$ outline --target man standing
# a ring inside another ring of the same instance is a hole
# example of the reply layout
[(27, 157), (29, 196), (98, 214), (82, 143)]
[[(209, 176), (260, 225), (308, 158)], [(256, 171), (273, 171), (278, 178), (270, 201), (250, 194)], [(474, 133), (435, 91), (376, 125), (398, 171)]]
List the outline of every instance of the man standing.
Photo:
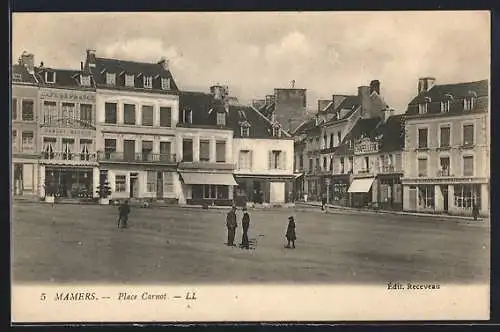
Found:
[(242, 241), (240, 246), (245, 249), (249, 249), (248, 228), (249, 230), (250, 218), (248, 212), (247, 214), (247, 209), (245, 206), (243, 209), (244, 215), (243, 213), (242, 224), (243, 230)]
[(128, 204), (128, 200), (125, 200), (123, 204), (119, 206), (119, 211), (118, 228), (120, 228), (120, 224), (122, 223), (123, 224), (122, 228), (128, 228), (127, 224), (128, 220), (128, 216), (130, 212), (130, 207)]
[(233, 206), (230, 212), (228, 212), (226, 219), (226, 224), (228, 232), (228, 238), (227, 245), (230, 246), (234, 246), (235, 231), (237, 227), (236, 214), (235, 212), (237, 207)]

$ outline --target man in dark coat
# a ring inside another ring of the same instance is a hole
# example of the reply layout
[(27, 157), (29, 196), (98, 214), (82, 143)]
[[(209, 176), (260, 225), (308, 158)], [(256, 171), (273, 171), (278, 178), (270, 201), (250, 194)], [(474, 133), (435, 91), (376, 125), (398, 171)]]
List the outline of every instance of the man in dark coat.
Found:
[(242, 248), (249, 249), (248, 229), (249, 229), (250, 219), (246, 206), (243, 210), (242, 224), (243, 232), (241, 245), (240, 245)]
[(325, 210), (326, 203), (327, 199), (326, 201), (326, 195), (323, 195), (321, 201), (322, 206), (321, 209), (322, 211)]
[(474, 202), (472, 212), (474, 220), (477, 220), (479, 215), (479, 206), (476, 202), (475, 204)]
[(130, 212), (130, 207), (128, 203), (128, 200), (125, 200), (124, 203), (119, 206), (119, 211), (118, 228), (120, 228), (120, 224), (122, 224), (122, 228), (127, 228), (128, 226), (127, 224), (128, 220), (128, 216)]
[(233, 206), (230, 212), (229, 211), (226, 217), (226, 224), (228, 232), (228, 238), (227, 245), (230, 246), (234, 246), (235, 231), (237, 227), (236, 214), (235, 212), (237, 207)]
[(290, 243), (292, 243), (292, 248), (295, 248), (295, 242), (296, 238), (295, 227), (294, 217), (292, 216), (289, 217), (289, 222), (287, 228), (286, 234), (285, 236), (288, 242), (288, 244), (284, 247), (289, 248), (290, 248)]

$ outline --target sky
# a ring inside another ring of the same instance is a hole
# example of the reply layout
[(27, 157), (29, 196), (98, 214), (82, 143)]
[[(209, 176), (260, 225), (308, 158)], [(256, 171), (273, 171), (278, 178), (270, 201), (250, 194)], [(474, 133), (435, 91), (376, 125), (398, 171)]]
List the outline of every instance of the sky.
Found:
[(95, 49), (97, 56), (156, 63), (162, 57), (169, 59), (169, 65), (180, 90), (208, 92), (210, 86), (218, 83), (229, 86), (230, 94), (245, 103), (272, 93), (274, 88), (288, 88), (295, 80), (295, 88), (307, 88), (307, 103), (310, 110), (317, 111), (317, 99), (331, 99), (332, 94), (357, 94), (357, 86), (368, 85), (372, 79), (380, 79), (382, 98), (399, 113), (404, 112), (407, 104), (417, 92), (418, 77), (432, 76), (436, 78), (436, 84), (473, 81), (489, 78), (490, 58), (490, 15), (485, 11), (433, 12), (289, 12), (149, 13), (14, 13), (12, 23), (12, 61), (16, 62), (23, 51), (34, 53), (36, 64), (43, 61), (46, 66), (57, 68), (79, 68), (88, 48)]

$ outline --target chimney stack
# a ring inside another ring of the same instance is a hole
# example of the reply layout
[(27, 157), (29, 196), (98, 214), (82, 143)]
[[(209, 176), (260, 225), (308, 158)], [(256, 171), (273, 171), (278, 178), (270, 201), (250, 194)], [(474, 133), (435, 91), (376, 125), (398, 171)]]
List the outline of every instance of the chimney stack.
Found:
[(379, 96), (380, 94), (380, 81), (378, 80), (372, 80), (370, 83), (370, 95), (374, 92), (376, 92)]
[(268, 106), (275, 102), (275, 96), (273, 95), (266, 95), (265, 100), (265, 105)]
[(91, 49), (87, 49), (87, 53), (86, 64), (89, 68), (95, 68), (96, 66), (96, 50)]
[(23, 52), (20, 59), (20, 64), (25, 67), (30, 74), (34, 74), (34, 55), (31, 53)]
[(370, 87), (368, 86), (362, 86), (358, 87), (358, 97), (361, 104), (361, 117), (364, 118), (369, 118), (370, 116), (369, 112), (370, 104)]
[(436, 79), (433, 77), (422, 77), (424, 78), (419, 78), (418, 87), (418, 94), (421, 94), (429, 91), (434, 85)]
[(83, 73), (84, 68), (84, 64), (82, 60), (81, 65), (81, 70)]
[(219, 100), (223, 100), (228, 94), (228, 87), (225, 86), (221, 86), (217, 84), (218, 85), (211, 86), (210, 88), (210, 92), (214, 99)]
[(168, 71), (169, 69), (169, 61), (164, 57), (163, 57), (158, 61), (158, 65), (159, 63), (165, 71)]

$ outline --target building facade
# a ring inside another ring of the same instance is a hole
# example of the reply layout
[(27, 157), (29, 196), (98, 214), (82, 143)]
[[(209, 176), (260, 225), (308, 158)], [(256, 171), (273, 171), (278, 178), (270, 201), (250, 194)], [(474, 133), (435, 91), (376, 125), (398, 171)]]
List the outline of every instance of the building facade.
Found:
[(37, 122), (39, 115), (39, 96), (38, 79), (35, 71), (34, 58), (34, 54), (23, 53), (20, 58), (18, 63), (12, 67), (12, 88), (11, 111), (12, 139), (12, 168), (11, 172), (12, 180), (11, 186), (13, 195), (17, 197), (21, 196), (36, 197), (40, 187), (39, 178), (39, 151), (38, 128)]
[(415, 211), (470, 215), (474, 204), (478, 204), (481, 215), (488, 215), (490, 210), (489, 194), (490, 164), (489, 111), (489, 89), (487, 80), (463, 83), (436, 85), (434, 78), (421, 78), (419, 82), (418, 95), (409, 103), (406, 115), (405, 155), (404, 160), (405, 175), (403, 179), (404, 201), (404, 210)]

